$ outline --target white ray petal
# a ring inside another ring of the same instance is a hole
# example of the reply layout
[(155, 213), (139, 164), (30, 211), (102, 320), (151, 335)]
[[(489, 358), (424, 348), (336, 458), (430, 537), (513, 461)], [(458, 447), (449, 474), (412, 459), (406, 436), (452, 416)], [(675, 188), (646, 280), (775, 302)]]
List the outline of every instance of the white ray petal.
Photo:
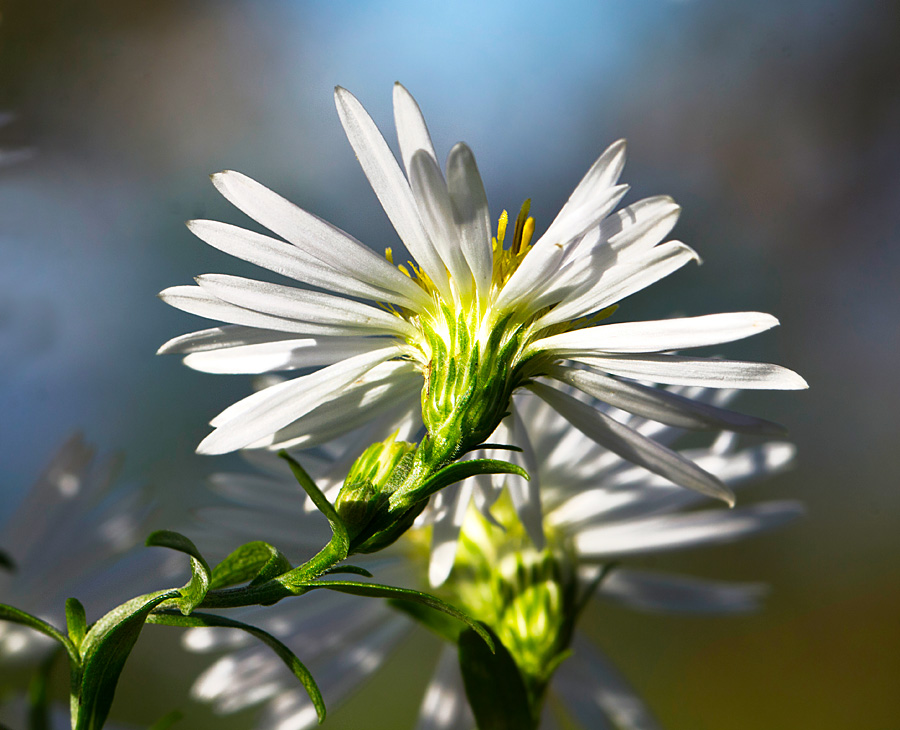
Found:
[(393, 334), (402, 337), (416, 337), (417, 331), (408, 322), (388, 311), (349, 299), (329, 294), (223, 274), (207, 274), (196, 277), (200, 287), (222, 300), (240, 307), (282, 318), (327, 325), (343, 326), (354, 329), (366, 334)]
[(337, 397), (344, 388), (376, 365), (399, 354), (398, 347), (388, 347), (347, 359), (308, 375), (296, 378), (253, 394), (234, 404), (217, 416), (211, 423), (216, 429), (198, 445), (198, 453), (212, 454), (225, 453), (244, 447), (284, 427), (323, 403)]
[(436, 161), (425, 152), (420, 150), (412, 157), (410, 180), (418, 209), (429, 233), (430, 238), (447, 268), (457, 288), (467, 296), (473, 285), (471, 272), (463, 254), (460, 238), (448, 190)]
[(156, 354), (194, 353), (296, 339), (290, 334), (282, 332), (238, 325), (225, 325), (185, 334), (171, 339), (159, 348)]
[(360, 334), (359, 328), (345, 325), (325, 325), (288, 319), (258, 312), (231, 304), (214, 296), (198, 286), (176, 286), (163, 290), (158, 296), (169, 305), (195, 315), (234, 324), (305, 335), (326, 335), (335, 336)]
[(428, 569), (429, 584), (434, 588), (443, 584), (451, 572), (457, 551), (459, 534), (466, 516), (474, 487), (473, 479), (468, 479), (441, 491), (445, 504), (440, 511), (440, 516), (433, 521), (432, 543)]
[(437, 158), (429, 132), (423, 115), (416, 101), (407, 89), (401, 83), (395, 82), (393, 92), (393, 98), (394, 118), (402, 160), (408, 177), (411, 179), (411, 162), (414, 154), (421, 149), (437, 163)]
[(650, 381), (665, 384), (722, 388), (759, 389), (805, 389), (809, 386), (800, 375), (786, 368), (774, 364), (698, 358), (662, 354), (643, 356), (639, 358), (592, 356), (573, 356), (574, 360), (584, 363), (595, 369), (624, 377)]
[(374, 123), (360, 103), (352, 94), (338, 86), (335, 90), (335, 102), (343, 128), (365, 174), (395, 229), (408, 250), (432, 280), (447, 301), (452, 301), (444, 265), (433, 243), (429, 238), (420, 218), (410, 187), (390, 149)]
[(676, 427), (701, 430), (724, 429), (767, 435), (784, 435), (785, 429), (777, 424), (717, 407), (696, 399), (686, 398), (666, 390), (617, 380), (600, 373), (561, 365), (553, 368), (549, 375), (624, 411)]
[(460, 670), (457, 654), (453, 647), (445, 646), (441, 652), (436, 669), (423, 697), (415, 730), (458, 730), (471, 728), (474, 723), (468, 704)]
[(184, 359), (185, 364), (198, 371), (217, 374), (234, 374), (243, 373), (258, 374), (279, 371), (285, 371), (329, 365), (355, 355), (373, 351), (386, 345), (385, 339), (373, 337), (317, 337), (239, 346), (227, 349), (196, 352), (187, 355)]
[(710, 614), (746, 613), (759, 609), (760, 601), (768, 592), (766, 585), (755, 583), (729, 583), (705, 580), (690, 577), (627, 569), (616, 569), (603, 580), (598, 592), (604, 597), (613, 599), (635, 609), (650, 612)]
[(421, 303), (426, 301), (420, 288), (386, 260), (345, 232), (297, 206), (271, 190), (241, 173), (225, 171), (212, 176), (213, 183), (226, 199), (262, 225), (284, 238), (300, 250), (337, 272), (387, 292), (396, 292), (404, 296), (411, 302)]
[(574, 355), (594, 356), (609, 353), (650, 353), (714, 345), (739, 340), (765, 331), (777, 325), (779, 321), (772, 315), (754, 312), (716, 314), (665, 320), (608, 324), (584, 328), (551, 336), (535, 342), (527, 348), (526, 353), (542, 351), (554, 353), (567, 357)]
[(562, 698), (564, 706), (584, 728), (595, 730), (663, 730), (638, 694), (606, 658), (602, 656), (581, 636), (577, 634), (573, 643), (574, 655), (562, 664), (551, 686), (554, 692)]
[(493, 259), (490, 217), (487, 198), (481, 177), (472, 151), (463, 143), (459, 143), (451, 149), (447, 161), (447, 184), (460, 233), (462, 249), (469, 266), (475, 278), (476, 288), (480, 295), (486, 295), (490, 289), (493, 267)]
[(578, 287), (535, 323), (535, 328), (539, 329), (579, 318), (601, 310), (643, 289), (673, 273), (691, 261), (699, 261), (699, 257), (694, 250), (680, 242), (671, 241), (652, 248), (646, 255), (596, 272), (588, 279), (591, 283)]
[(589, 405), (567, 394), (536, 381), (529, 388), (559, 412), (580, 431), (622, 458), (639, 465), (679, 485), (724, 501), (731, 506), (734, 502), (733, 494), (720, 480), (678, 454), (664, 447)]
[(800, 503), (789, 501), (764, 503), (731, 510), (711, 510), (679, 515), (666, 515), (639, 520), (628, 520), (612, 524), (592, 527), (581, 531), (575, 538), (577, 550), (587, 558), (602, 558), (690, 548), (698, 546), (727, 543), (783, 525), (801, 516), (804, 511)]

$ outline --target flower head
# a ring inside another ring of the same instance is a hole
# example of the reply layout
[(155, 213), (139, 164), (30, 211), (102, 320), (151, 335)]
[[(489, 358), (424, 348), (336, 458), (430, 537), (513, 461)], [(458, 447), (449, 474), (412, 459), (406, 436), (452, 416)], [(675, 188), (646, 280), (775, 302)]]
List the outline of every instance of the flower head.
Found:
[[(463, 502), (462, 536), (453, 546), (452, 569), (439, 594), (490, 625), (512, 655), (539, 702), (548, 694), (583, 727), (605, 727), (610, 717), (622, 728), (656, 728), (652, 715), (607, 660), (574, 629), (578, 610), (587, 598), (610, 599), (643, 611), (735, 613), (755, 609), (764, 591), (760, 585), (725, 583), (631, 569), (627, 564), (630, 556), (721, 544), (774, 528), (796, 517), (802, 511), (795, 502), (769, 502), (732, 510), (709, 505), (705, 496), (683, 489), (605, 449), (576, 429), (542, 400), (528, 394), (516, 397), (515, 409), (523, 426), (513, 443), (534, 455), (544, 503), (544, 546), (536, 546), (515, 514), (510, 496), (519, 477), (504, 475), (506, 496), (489, 505), (492, 522)], [(283, 638), (313, 670), (328, 702), (333, 703), (378, 666), (405, 634), (403, 619), (387, 605), (363, 603), (333, 593), (311, 606), (281, 603), (255, 615), (254, 620)], [(188, 645), (197, 650), (233, 649), (214, 663), (195, 684), (194, 694), (228, 713), (265, 701), (258, 727), (276, 730), (299, 730), (315, 723), (315, 713), (306, 695), (277, 663), (256, 647), (237, 648), (231, 635), (207, 629), (188, 633)], [(308, 554), (327, 531), (324, 519), (304, 511), (285, 467), (267, 458), (284, 476), (219, 475), (216, 487), (238, 504), (202, 511), (211, 538), (229, 544), (264, 532), (287, 553)], [(734, 488), (784, 468), (793, 457), (793, 447), (780, 441), (739, 449), (732, 435), (722, 435), (709, 446), (680, 451)], [(422, 705), (421, 726), (468, 730), (472, 725), (454, 649), (445, 649)], [(428, 525), (439, 517), (431, 504), (420, 522), (390, 550), (360, 559), (380, 579), (421, 588), (426, 581)], [(684, 431), (631, 415), (627, 425), (671, 445)], [(334, 489), (341, 459), (305, 460)], [(441, 492), (452, 500), (485, 486), (473, 479)], [(704, 403), (712, 392), (690, 393)], [(614, 560), (619, 565), (595, 582)], [(486, 492), (473, 501), (494, 499)], [(585, 403), (607, 411), (602, 404)]]
[(488, 439), (508, 410), (513, 391), (530, 388), (605, 447), (681, 485), (730, 501), (730, 494), (720, 481), (639, 433), (572, 399), (557, 386), (571, 385), (621, 409), (679, 427), (767, 432), (774, 426), (635, 382), (746, 388), (803, 388), (806, 384), (797, 374), (774, 365), (691, 358), (672, 351), (732, 342), (777, 325), (773, 316), (746, 312), (644, 322), (605, 323), (618, 302), (698, 258), (683, 242), (663, 241), (678, 219), (679, 207), (668, 197), (648, 198), (612, 213), (628, 187), (617, 183), (624, 163), (625, 142), (616, 142), (599, 157), (543, 234), (534, 240), (535, 223), (525, 205), (511, 230), (504, 212), (494, 234), (486, 195), (472, 151), (463, 143), (454, 146), (442, 171), (419, 107), (403, 86), (394, 87), (394, 108), (402, 168), (362, 105), (342, 87), (334, 92), (339, 116), (359, 162), (412, 260), (398, 263), (390, 249), (383, 258), (348, 234), (296, 206), (246, 176), (230, 171), (213, 175), (213, 183), (228, 200), (284, 241), (220, 222), (190, 221), (190, 230), (212, 246), (324, 292), (217, 274), (200, 275), (195, 286), (177, 286), (160, 293), (167, 304), (228, 324), (178, 337), (159, 351), (184, 353), (189, 366), (217, 374), (313, 370), (242, 399), (212, 420), (215, 429), (197, 449), (209, 454), (249, 447), (309, 446), (393, 409), (420, 410), (433, 463), (447, 464)]

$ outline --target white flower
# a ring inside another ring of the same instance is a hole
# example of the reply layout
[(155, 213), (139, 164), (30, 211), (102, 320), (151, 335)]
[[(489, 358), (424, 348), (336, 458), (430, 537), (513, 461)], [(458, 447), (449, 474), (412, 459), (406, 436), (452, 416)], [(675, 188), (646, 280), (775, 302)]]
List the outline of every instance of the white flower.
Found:
[[(157, 586), (151, 583), (159, 574), (161, 556), (142, 551), (123, 562), (124, 555), (147, 536), (146, 522), (152, 508), (143, 489), (126, 487), (111, 488), (120, 464), (118, 457), (96, 460), (94, 449), (84, 443), (80, 435), (74, 435), (61, 447), (0, 532), (0, 545), (13, 564), (13, 570), (0, 569), (0, 601), (40, 617), (58, 627), (65, 627), (65, 600), (76, 596), (85, 606), (89, 622), (123, 601)], [(47, 637), (21, 625), (0, 621), (0, 662), (34, 661), (55, 644)]]
[(384, 259), (360, 242), (238, 172), (214, 174), (213, 183), (228, 200), (284, 241), (221, 222), (194, 220), (188, 224), (193, 233), (216, 248), (328, 293), (218, 274), (200, 275), (197, 286), (175, 286), (160, 293), (167, 304), (228, 324), (178, 337), (165, 344), (159, 352), (184, 353), (189, 367), (213, 373), (269, 373), (277, 371), (313, 370), (242, 399), (212, 420), (215, 429), (197, 449), (210, 455), (247, 447), (309, 447), (393, 408), (420, 408), (431, 440), (447, 444), (446, 463), (485, 439), (499, 423), (514, 390), (526, 385), (609, 449), (681, 485), (730, 501), (730, 493), (716, 478), (639, 433), (608, 418), (602, 411), (586, 410), (556, 386), (566, 383), (624, 410), (680, 427), (764, 431), (772, 425), (669, 394), (634, 381), (722, 388), (805, 388), (802, 377), (776, 365), (685, 357), (672, 351), (725, 343), (765, 331), (778, 323), (772, 315), (744, 312), (644, 322), (600, 323), (620, 301), (698, 258), (693, 249), (677, 241), (662, 242), (676, 222), (680, 208), (668, 197), (646, 198), (612, 214), (628, 186), (616, 184), (624, 163), (625, 142), (615, 142), (592, 166), (546, 231), (532, 244), (534, 225), (525, 205), (509, 237), (505, 212), (493, 240), (486, 194), (472, 153), (463, 142), (452, 148), (442, 173), (419, 106), (399, 83), (394, 87), (394, 109), (403, 169), (357, 99), (340, 87), (335, 94), (340, 119), (363, 169), (400, 238), (416, 262), (394, 266), (391, 251)]
[[(796, 502), (769, 502), (731, 510), (720, 507), (693, 509), (707, 498), (682, 489), (602, 448), (575, 428), (543, 401), (525, 394), (515, 399), (520, 428), (514, 442), (534, 459), (544, 502), (543, 529), (559, 575), (576, 578), (582, 591), (611, 560), (622, 564), (604, 578), (595, 597), (614, 600), (643, 611), (731, 613), (754, 610), (765, 591), (761, 585), (725, 583), (629, 569), (629, 556), (728, 543), (781, 525), (802, 513)], [(253, 609), (251, 618), (287, 642), (313, 672), (330, 707), (373, 670), (406, 635), (404, 620), (384, 603), (334, 594), (284, 601), (269, 609)], [(315, 713), (305, 693), (272, 656), (230, 632), (204, 628), (187, 634), (187, 645), (196, 650), (235, 649), (212, 664), (193, 688), (196, 697), (213, 703), (223, 713), (266, 701), (257, 726), (271, 730), (299, 730), (315, 723)], [(310, 555), (328, 535), (325, 519), (306, 512), (298, 489), (282, 465), (283, 476), (220, 475), (214, 480), (218, 491), (236, 502), (232, 506), (212, 508), (201, 513), (209, 535), (227, 546), (265, 535), (296, 560)], [(657, 728), (652, 715), (605, 658), (576, 632), (572, 645), (575, 653), (560, 665), (547, 690), (556, 700), (546, 706), (561, 707), (586, 729), (614, 725), (625, 730)], [(462, 551), (452, 548), (458, 570), (450, 574), (439, 594), (468, 610), (474, 617), (491, 622), (478, 603), (491, 593), (471, 577), (481, 569), (472, 559), (506, 572), (512, 585), (518, 562), (533, 562), (541, 551), (528, 545), (523, 531), (493, 529), (477, 510), (469, 509), (462, 528)], [(732, 435), (721, 435), (710, 446), (680, 451), (733, 488), (783, 469), (793, 457), (793, 446), (777, 441), (739, 450)], [(473, 724), (463, 691), (454, 648), (445, 648), (422, 705), (419, 730), (470, 730)], [(424, 588), (427, 558), (425, 520), (387, 551), (360, 559), (378, 581)], [(479, 507), (496, 499), (493, 487), (474, 479), (444, 490), (444, 509), (473, 500)], [(631, 427), (663, 443), (672, 443), (683, 431), (645, 419), (618, 413)], [(336, 484), (342, 471), (333, 460), (313, 461), (303, 458), (328, 486)], [(519, 477), (508, 476), (502, 478), (511, 490)], [(252, 460), (278, 462), (264, 454), (254, 454)], [(557, 727), (547, 712), (542, 728)], [(439, 512), (432, 504), (426, 513), (434, 521)], [(710, 393), (692, 392), (703, 403)], [(539, 643), (540, 636), (519, 637)]]

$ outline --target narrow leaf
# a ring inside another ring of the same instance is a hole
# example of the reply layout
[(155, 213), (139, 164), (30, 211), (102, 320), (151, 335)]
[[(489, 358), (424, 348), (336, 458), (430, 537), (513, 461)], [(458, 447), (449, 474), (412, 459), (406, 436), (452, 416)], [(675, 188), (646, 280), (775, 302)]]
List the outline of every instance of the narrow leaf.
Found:
[(494, 642), (490, 635), (480, 624), (452, 605), (430, 594), (413, 590), (379, 584), (342, 581), (323, 580), (307, 584), (308, 589), (324, 588), (354, 595), (392, 599), (396, 601), (408, 601), (420, 604), (449, 615), (463, 622), (480, 635), (492, 652), (494, 648)]
[(181, 598), (179, 590), (174, 589), (154, 593), (132, 599), (109, 612), (95, 623), (88, 632), (82, 644), (83, 670), (78, 707), (79, 721), (77, 727), (86, 730), (101, 730), (109, 712), (120, 675), (150, 612), (161, 603), (167, 600)]
[(366, 569), (358, 566), (348, 565), (340, 565), (327, 569), (321, 575), (347, 574), (354, 574), (370, 578), (374, 577), (372, 573)]
[(27, 626), (56, 640), (65, 648), (75, 667), (80, 666), (81, 660), (78, 650), (70, 639), (50, 624), (39, 618), (31, 615), (21, 610), (5, 604), (0, 604), (0, 620), (3, 620)]
[(179, 590), (180, 597), (176, 602), (183, 614), (187, 615), (198, 605), (203, 601), (209, 588), (211, 577), (211, 571), (206, 561), (190, 539), (179, 533), (168, 530), (160, 530), (153, 533), (147, 538), (146, 545), (153, 546), (166, 547), (187, 554), (190, 559), (192, 575), (190, 581)]
[[(489, 652), (471, 629), (467, 629), (460, 636), (458, 645), (460, 665), (467, 697), (476, 719), (479, 730), (523, 730), (537, 727), (531, 712), (531, 704), (525, 684), (515, 661), (500, 641), (494, 636), (495, 652)], [(493, 634), (485, 625), (483, 631)]]
[(195, 613), (188, 616), (181, 615), (176, 612), (164, 609), (150, 615), (148, 623), (182, 627), (223, 627), (243, 630), (267, 644), (281, 659), (302, 684), (308, 693), (316, 710), (319, 722), (324, 722), (326, 711), (324, 701), (314, 679), (309, 671), (290, 649), (275, 637), (260, 628), (218, 615), (202, 613)]
[(68, 632), (70, 638), (75, 646), (80, 649), (82, 643), (87, 629), (86, 617), (84, 607), (76, 598), (73, 597), (66, 600), (65, 609)]
[(48, 699), (48, 691), (53, 665), (59, 652), (55, 650), (42, 662), (30, 681), (28, 689), (28, 730), (52, 730), (50, 706)]
[(213, 590), (248, 582), (252, 585), (258, 585), (290, 570), (292, 566), (285, 556), (273, 546), (261, 541), (254, 541), (240, 546), (213, 569), (208, 589)]
[(433, 494), (450, 485), (463, 480), (469, 477), (481, 474), (515, 474), (530, 481), (530, 477), (527, 471), (521, 467), (512, 463), (493, 459), (476, 459), (472, 460), (458, 461), (440, 470), (425, 481), (418, 491), (422, 499)]
[(454, 644), (458, 642), (460, 634), (466, 627), (458, 621), (452, 618), (448, 614), (434, 610), (422, 604), (406, 600), (399, 600), (391, 598), (387, 601), (392, 607), (418, 622), (442, 638)]

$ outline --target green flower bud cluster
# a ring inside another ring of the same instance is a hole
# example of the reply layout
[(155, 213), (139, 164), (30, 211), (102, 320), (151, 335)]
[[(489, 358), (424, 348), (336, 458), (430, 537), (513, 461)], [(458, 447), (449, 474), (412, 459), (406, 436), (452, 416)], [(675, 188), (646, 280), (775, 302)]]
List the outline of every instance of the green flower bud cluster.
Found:
[(546, 547), (540, 550), (535, 547), (517, 518), (508, 496), (504, 495), (491, 512), (499, 524), (492, 524), (474, 508), (470, 510), (461, 533), (456, 563), (445, 588), (451, 601), (491, 628), (512, 656), (520, 672), (534, 710), (539, 710), (546, 687), (559, 663), (567, 656), (575, 617), (578, 612), (578, 585), (572, 548), (548, 530)]

